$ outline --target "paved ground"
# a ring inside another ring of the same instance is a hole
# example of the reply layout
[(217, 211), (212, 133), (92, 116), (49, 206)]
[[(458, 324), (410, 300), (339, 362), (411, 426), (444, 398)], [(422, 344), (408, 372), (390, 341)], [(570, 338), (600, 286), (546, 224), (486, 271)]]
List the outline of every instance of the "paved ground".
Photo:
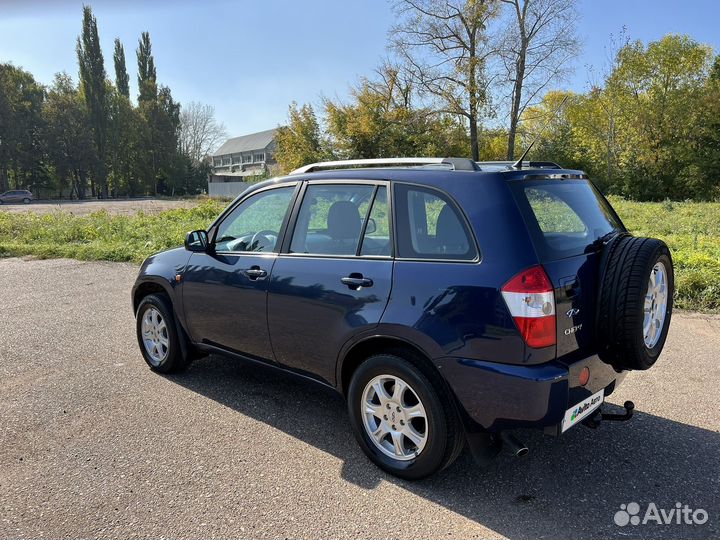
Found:
[(151, 213), (176, 208), (183, 208), (195, 206), (197, 202), (190, 200), (146, 199), (118, 199), (114, 200), (95, 200), (69, 201), (45, 200), (35, 201), (30, 204), (0, 204), (0, 212), (32, 212), (44, 214), (56, 211), (62, 211), (80, 215), (86, 215), (103, 209), (112, 214), (130, 215), (140, 210)]
[[(0, 420), (0, 538), (125, 537), (423, 538), (720, 537), (720, 433), (718, 355), (720, 348), (720, 319), (685, 315), (674, 318), (666, 350), (658, 365), (647, 373), (632, 373), (611, 401), (635, 400), (638, 413), (631, 423), (604, 424), (597, 432), (579, 426), (557, 440), (529, 432), (524, 438), (532, 450), (524, 461), (504, 455), (487, 469), (478, 468), (467, 454), (445, 472), (419, 483), (402, 482), (379, 471), (364, 458), (351, 436), (342, 400), (324, 389), (214, 356), (198, 362), (182, 375), (163, 378), (148, 371), (136, 348), (128, 293), (136, 272), (135, 266), (62, 260), (36, 261), (0, 260)], [(633, 501), (670, 510), (677, 501), (709, 512), (709, 521), (705, 526), (663, 525), (615, 526), (612, 518), (621, 505)]]

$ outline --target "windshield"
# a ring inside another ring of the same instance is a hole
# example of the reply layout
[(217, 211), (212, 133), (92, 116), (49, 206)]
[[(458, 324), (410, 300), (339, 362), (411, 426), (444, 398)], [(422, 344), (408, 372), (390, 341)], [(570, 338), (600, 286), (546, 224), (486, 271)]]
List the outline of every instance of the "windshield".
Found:
[(529, 229), (538, 255), (542, 261), (554, 260), (577, 255), (599, 248), (599, 240), (605, 238), (614, 232), (625, 230), (620, 220), (604, 198), (588, 180), (558, 180), (545, 179), (515, 181), (511, 182), (511, 186)]

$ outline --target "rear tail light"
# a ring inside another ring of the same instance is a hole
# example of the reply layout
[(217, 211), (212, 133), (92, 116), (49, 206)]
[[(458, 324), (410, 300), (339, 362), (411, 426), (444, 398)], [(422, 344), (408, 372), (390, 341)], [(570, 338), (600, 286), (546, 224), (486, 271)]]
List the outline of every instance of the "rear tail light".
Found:
[(515, 322), (523, 338), (528, 346), (535, 348), (547, 347), (556, 344), (556, 328), (555, 305), (553, 287), (542, 266), (538, 265), (520, 272), (504, 285), (501, 290), (504, 299)]

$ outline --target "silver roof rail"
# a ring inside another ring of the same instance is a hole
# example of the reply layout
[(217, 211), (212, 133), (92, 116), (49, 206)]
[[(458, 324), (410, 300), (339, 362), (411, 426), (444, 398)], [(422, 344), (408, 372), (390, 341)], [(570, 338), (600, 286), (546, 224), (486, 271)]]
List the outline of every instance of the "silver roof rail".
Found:
[(308, 173), (317, 171), (339, 169), (358, 167), (386, 167), (397, 166), (404, 167), (428, 165), (439, 164), (444, 164), (453, 165), (444, 158), (412, 157), (405, 157), (403, 158), (384, 158), (362, 159), (331, 161), (314, 163), (303, 166), (291, 172), (290, 175)]

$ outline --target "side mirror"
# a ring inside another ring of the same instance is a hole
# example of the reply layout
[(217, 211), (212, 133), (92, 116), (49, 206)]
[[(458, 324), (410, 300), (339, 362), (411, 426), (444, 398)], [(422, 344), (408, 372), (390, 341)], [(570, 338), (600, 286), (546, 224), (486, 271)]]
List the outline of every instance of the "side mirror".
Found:
[(204, 230), (195, 230), (197, 231), (188, 232), (185, 239), (185, 249), (192, 252), (206, 252), (208, 249), (208, 233)]
[(365, 234), (371, 234), (375, 232), (376, 232), (377, 228), (374, 218), (368, 218), (367, 226), (366, 227)]

